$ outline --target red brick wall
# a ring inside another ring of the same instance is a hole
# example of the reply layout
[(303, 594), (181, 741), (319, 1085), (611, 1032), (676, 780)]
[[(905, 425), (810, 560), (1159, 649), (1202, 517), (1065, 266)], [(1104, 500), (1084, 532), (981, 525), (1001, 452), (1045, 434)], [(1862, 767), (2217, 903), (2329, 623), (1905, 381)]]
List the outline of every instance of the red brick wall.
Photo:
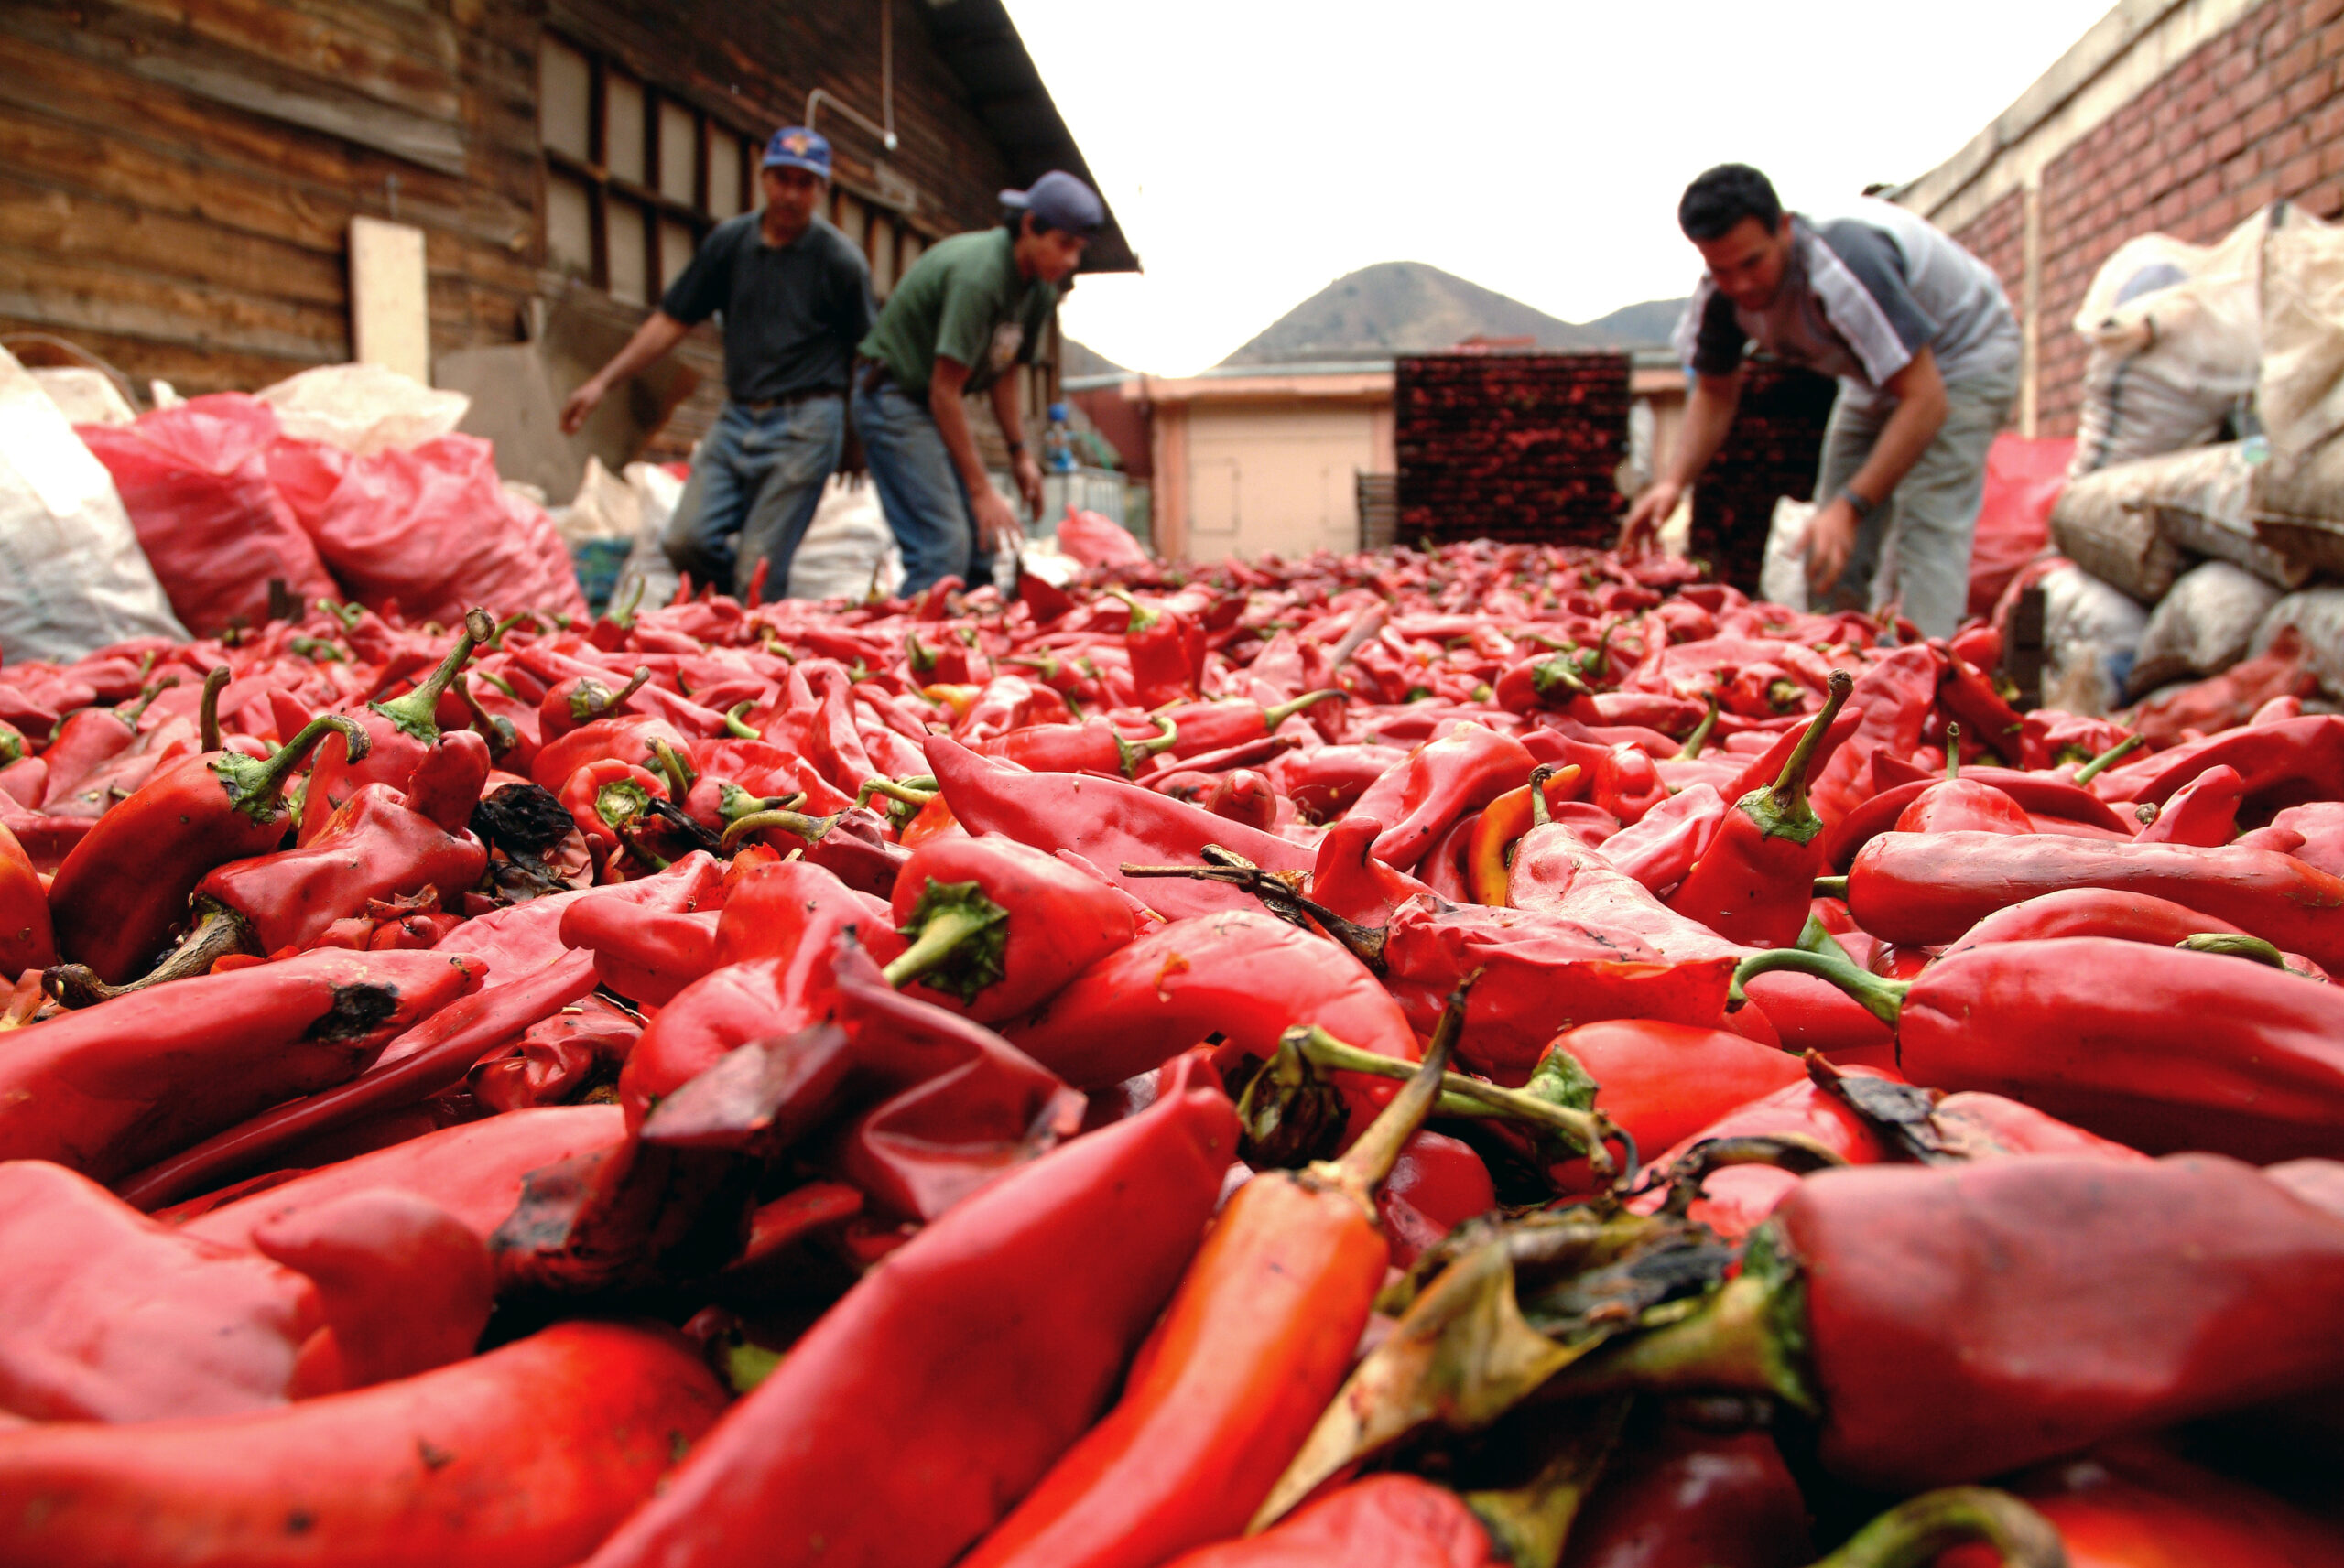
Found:
[[(2039, 418), (2045, 435), (2074, 433), (2086, 348), (2069, 325), (2094, 273), (2120, 244), (2139, 233), (2160, 231), (2196, 243), (2211, 243), (2265, 204), (2284, 199), (2327, 221), (2344, 215), (2344, 0), (2268, 0), (2197, 50), (2046, 168), (2043, 178)], [(2022, 307), (2021, 198), (2013, 191), (1956, 235), (2002, 275), (2014, 308)]]

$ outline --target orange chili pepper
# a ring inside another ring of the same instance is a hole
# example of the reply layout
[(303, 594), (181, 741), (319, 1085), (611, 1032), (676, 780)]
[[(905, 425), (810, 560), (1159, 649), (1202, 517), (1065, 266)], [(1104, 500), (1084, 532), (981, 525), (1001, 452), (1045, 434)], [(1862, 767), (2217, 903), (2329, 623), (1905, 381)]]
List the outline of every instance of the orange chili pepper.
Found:
[(1340, 1161), (1257, 1174), (1232, 1196), (1136, 1360), (1119, 1404), (1058, 1462), (1015, 1511), (962, 1563), (961, 1568), (1150, 1568), (1181, 1551), (1237, 1534), (1275, 1482), (1342, 1381), (1392, 1256), (1376, 1217), (1373, 1195), (1435, 1101), (1461, 1007), (1452, 1007), (1418, 1072)]
[[(1505, 907), (1511, 849), (1535, 823), (1530, 785), (1526, 784), (1500, 795), (1484, 809), (1472, 829), (1467, 853), (1468, 886), (1474, 903)], [(1576, 797), (1583, 771), (1575, 763), (1557, 770), (1545, 781), (1544, 796), (1548, 807)]]

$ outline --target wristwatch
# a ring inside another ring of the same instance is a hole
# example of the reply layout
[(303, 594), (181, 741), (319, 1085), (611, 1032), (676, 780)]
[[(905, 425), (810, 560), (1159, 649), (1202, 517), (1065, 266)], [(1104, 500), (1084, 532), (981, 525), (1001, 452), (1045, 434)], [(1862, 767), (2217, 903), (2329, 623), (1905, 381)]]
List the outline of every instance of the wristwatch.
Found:
[(1836, 498), (1846, 503), (1856, 516), (1860, 524), (1866, 523), (1876, 509), (1877, 503), (1866, 498), (1850, 486), (1842, 488)]

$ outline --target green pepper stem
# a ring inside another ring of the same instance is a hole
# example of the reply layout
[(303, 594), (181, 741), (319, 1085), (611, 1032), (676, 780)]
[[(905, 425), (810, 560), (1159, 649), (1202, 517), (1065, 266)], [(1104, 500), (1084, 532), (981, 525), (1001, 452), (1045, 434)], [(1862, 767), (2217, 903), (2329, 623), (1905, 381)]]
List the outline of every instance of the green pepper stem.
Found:
[(1829, 898), (1844, 900), (1849, 896), (1849, 876), (1817, 877), (1813, 881), (1811, 896), (1817, 898)]
[(1992, 1547), (2006, 1568), (2065, 1568), (2068, 1559), (2058, 1530), (2042, 1514), (2010, 1493), (1976, 1487), (1956, 1487), (1913, 1497), (1879, 1516), (1813, 1568), (1926, 1568), (1949, 1548), (1979, 1541)]
[(1716, 693), (1713, 688), (1707, 696), (1706, 712), (1688, 736), (1679, 752), (1679, 760), (1698, 760), (1713, 732), (1719, 718), (1720, 707)]
[(536, 630), (536, 617), (534, 613), (525, 610), (516, 612), (495, 623), (489, 637), (483, 640), (486, 645), (495, 650), (503, 651), (505, 635), (526, 621)]
[(1959, 757), (1960, 728), (1958, 722), (1948, 721), (1946, 726), (1946, 778), (1948, 782), (1958, 781), (1959, 774)]
[(779, 828), (789, 832), (811, 844), (824, 837), (837, 822), (839, 816), (814, 817), (795, 811), (776, 808), (745, 815), (732, 822), (724, 831), (720, 841), (721, 847), (729, 849), (741, 838), (750, 834), (773, 828)]
[(671, 743), (664, 739), (656, 739), (652, 743), (654, 756), (669, 786), (672, 800), (679, 804), (685, 800), (697, 779), (697, 774), (676, 751)]
[(2074, 780), (2078, 786), (2088, 784), (2101, 773), (2145, 745), (2145, 737), (2136, 733), (2095, 757), (2079, 769)]
[(2241, 957), (2288, 972), (2284, 956), (2275, 946), (2262, 938), (2238, 934), (2199, 933), (2187, 937), (2175, 945), (2179, 949)]
[(1264, 733), (1273, 732), (1289, 718), (1323, 700), (1341, 697), (1345, 695), (1340, 688), (1327, 687), (1308, 692), (1263, 710)]
[(264, 826), (281, 809), (283, 787), (312, 751), (329, 733), (340, 733), (344, 741), (346, 760), (354, 763), (368, 756), (373, 742), (363, 727), (343, 714), (320, 714), (309, 721), (295, 737), (266, 760), (223, 751), (209, 764), (236, 810)]
[(1727, 1392), (1739, 1391), (1774, 1396), (1803, 1408), (1809, 1403), (1801, 1379), (1786, 1362), (1774, 1327), (1775, 1287), (1747, 1271), (1727, 1283), (1705, 1308), (1676, 1323), (1612, 1343), (1568, 1368), (1546, 1385), (1546, 1396), (1574, 1398), (1627, 1390)]
[(43, 987), (66, 1009), (79, 1009), (174, 980), (202, 975), (222, 956), (257, 950), (252, 928), (244, 917), (225, 906), (204, 900), (196, 924), (181, 943), (149, 973), (120, 986), (108, 985), (88, 967), (78, 964), (59, 965), (43, 972)]
[(1176, 745), (1177, 741), (1177, 725), (1167, 717), (1157, 716), (1151, 720), (1157, 726), (1158, 733), (1148, 740), (1134, 741), (1119, 734), (1114, 736), (1123, 770), (1127, 777), (1135, 777), (1140, 763)]
[(1841, 669), (1830, 673), (1827, 700), (1798, 741), (1770, 792), (1775, 811), (1785, 816), (1807, 807), (1807, 774), (1814, 757), (1852, 689), (1853, 678)]
[(1126, 631), (1138, 632), (1151, 629), (1161, 618), (1161, 612), (1144, 605), (1126, 589), (1117, 587), (1107, 589), (1109, 595), (1120, 600), (1129, 607), (1130, 614)]
[(436, 741), (440, 733), (435, 716), (440, 699), (478, 645), (494, 633), (494, 628), (484, 611), (476, 608), (465, 611), (461, 633), (441, 663), (415, 688), (401, 697), (369, 705), (402, 732), (427, 745)]
[(1006, 918), (1006, 910), (987, 901), (982, 907), (957, 907), (939, 911), (927, 920), (914, 943), (882, 969), (883, 979), (898, 989), (951, 958), (962, 945)]
[(178, 676), (170, 676), (152, 684), (144, 690), (136, 703), (126, 709), (119, 708), (113, 710), (114, 716), (134, 730), (148, 707), (166, 690), (177, 687), (179, 683)]
[(916, 808), (923, 808), (935, 798), (937, 791), (917, 789), (895, 780), (880, 777), (874, 777), (865, 781), (858, 789), (854, 802), (857, 807), (865, 806), (874, 794)]
[(1888, 979), (1859, 968), (1846, 959), (1795, 947), (1754, 952), (1737, 965), (1729, 997), (1729, 1008), (1739, 1007), (1747, 1000), (1743, 989), (1748, 980), (1764, 973), (1785, 970), (1810, 975), (1829, 981), (1847, 993), (1894, 1031), (1911, 983)]
[(221, 750), (221, 731), (219, 717), (219, 702), (221, 695), (233, 677), (232, 671), (223, 664), (207, 672), (200, 701), (199, 713), (200, 751), (207, 754)]
[(489, 744), (493, 761), (500, 759), (518, 745), (517, 727), (510, 720), (488, 713), (480, 703), (468, 678), (460, 678), (452, 685), (472, 717), (472, 727)]
[(1545, 791), (1546, 783), (1562, 770), (1553, 764), (1540, 764), (1533, 769), (1528, 778), (1533, 827), (1549, 825), (1552, 819)]
[(745, 699), (729, 709), (724, 716), (724, 724), (727, 734), (735, 738), (761, 741), (763, 731), (747, 724), (743, 716), (754, 706), (754, 699)]
[[(1337, 1162), (1312, 1164), (1309, 1171), (1349, 1195), (1373, 1214), (1374, 1193), (1391, 1171), (1403, 1150), (1436, 1106), (1448, 1074), (1445, 1070), (1457, 1030), (1451, 1027), (1447, 1009), (1420, 1064), (1413, 1069), (1402, 1089)], [(1451, 1008), (1461, 1015), (1462, 985), (1451, 999)]]
[[(1579, 1146), (1595, 1164), (1609, 1169), (1612, 1158), (1602, 1141), (1606, 1124), (1597, 1115), (1460, 1074), (1447, 1072), (1442, 1076), (1436, 1113), (1445, 1117), (1513, 1119), (1546, 1126)], [(1291, 1044), (1313, 1065), (1327, 1071), (1344, 1071), (1398, 1080), (1413, 1078), (1416, 1065), (1373, 1053), (1340, 1041), (1318, 1025), (1289, 1030), (1282, 1043)]]

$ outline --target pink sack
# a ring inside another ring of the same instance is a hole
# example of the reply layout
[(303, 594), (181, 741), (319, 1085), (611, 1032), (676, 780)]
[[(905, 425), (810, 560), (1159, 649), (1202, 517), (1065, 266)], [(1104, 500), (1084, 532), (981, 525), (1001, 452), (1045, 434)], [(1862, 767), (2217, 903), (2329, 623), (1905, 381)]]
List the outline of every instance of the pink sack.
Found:
[(112, 475), (138, 538), (179, 619), (198, 636), (213, 636), (236, 619), (255, 628), (267, 619), (269, 579), (281, 579), (302, 605), (338, 591), (313, 544), (273, 484), (265, 454), (278, 437), (277, 416), (270, 406), (246, 395), (221, 392), (145, 415), (130, 425), (78, 427), (77, 433)]
[(1087, 568), (1144, 566), (1150, 560), (1145, 551), (1127, 530), (1097, 513), (1077, 510), (1069, 505), (1067, 514), (1058, 524), (1057, 535), (1058, 548)]
[(2049, 545), (2048, 518), (2064, 485), (2076, 442), (2068, 438), (2027, 438), (2006, 431), (1996, 436), (1988, 452), (1982, 501), (1973, 537), (1967, 615), (1991, 615), (1997, 600), (2021, 567)]
[(293, 512), (309, 529), (321, 556), (353, 598), (379, 611), (394, 601), (408, 622), (456, 622), (468, 606), (483, 605), (496, 618), (525, 610), (586, 615), (568, 548), (545, 510), (504, 491), (495, 471), (490, 442), (451, 434), (409, 448), (360, 457), (313, 443), (279, 440), (269, 456), (270, 468)]

